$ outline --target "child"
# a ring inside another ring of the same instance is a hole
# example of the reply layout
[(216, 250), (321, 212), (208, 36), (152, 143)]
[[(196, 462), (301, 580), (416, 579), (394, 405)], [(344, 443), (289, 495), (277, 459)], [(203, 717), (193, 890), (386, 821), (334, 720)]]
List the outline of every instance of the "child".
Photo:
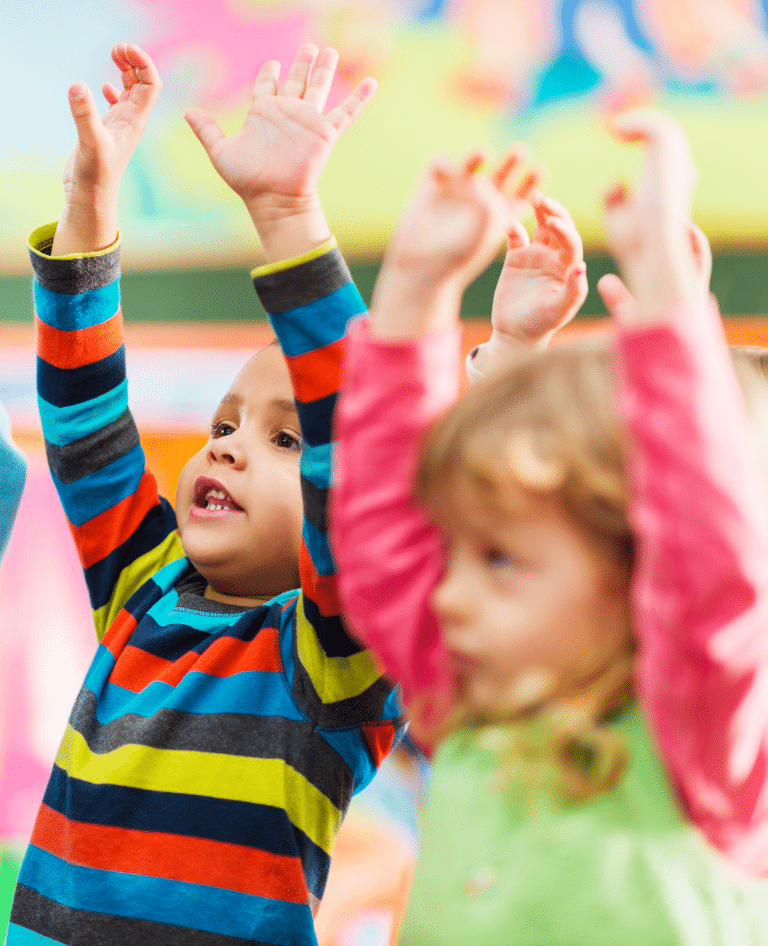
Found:
[[(425, 739), (438, 735), (420, 857), (401, 944), (643, 944), (768, 943), (765, 668), (768, 609), (768, 531), (765, 490), (736, 376), (715, 310), (707, 303), (688, 227), (694, 170), (686, 138), (674, 121), (642, 110), (614, 120), (619, 137), (644, 143), (644, 167), (635, 195), (618, 186), (607, 199), (609, 238), (634, 305), (624, 306), (611, 361), (600, 346), (566, 346), (528, 358), (474, 387), (432, 430), (419, 459), (425, 430), (440, 419), (456, 396), (458, 371), (457, 303), (465, 287), (487, 261), (511, 210), (495, 179), (477, 176), (474, 156), (459, 167), (438, 161), (420, 187), (392, 241), (372, 301), (370, 323), (353, 327), (348, 350), (348, 385), (338, 407), (338, 469), (332, 521), (344, 611), (356, 635), (377, 650), (386, 673), (401, 681)], [(620, 424), (612, 405), (612, 383), (617, 384)], [(496, 724), (451, 731), (459, 722)], [(764, 384), (752, 392), (765, 402)]]
[(0, 562), (2, 561), (16, 516), (24, 486), (26, 475), (26, 461), (24, 456), (11, 439), (10, 423), (4, 406), (0, 403)]
[(175, 513), (156, 493), (127, 405), (118, 290), (117, 198), (121, 176), (157, 98), (161, 84), (150, 58), (137, 46), (120, 44), (112, 52), (125, 88), (103, 87), (111, 108), (101, 121), (88, 88), (77, 83), (69, 91), (79, 141), (65, 171), (66, 204), (60, 222), (33, 232), (31, 243), (38, 331), (39, 397), (48, 457), (84, 568), (100, 645), (71, 715), (20, 874), (7, 940), (10, 945), (35, 943), (316, 944), (312, 915), (322, 895), (334, 839), (353, 792), (364, 786), (402, 732), (397, 700), (370, 657), (348, 638), (338, 616), (333, 562), (328, 549), (325, 508), (330, 458), (330, 424), (346, 322), (364, 308), (327, 226), (317, 194), (317, 180), (337, 139), (371, 97), (376, 83), (368, 79), (326, 116), (322, 112), (336, 68), (335, 50), (303, 46), (278, 92), (279, 63), (269, 61), (260, 69), (244, 128), (229, 138), (198, 109), (186, 117), (220, 175), (246, 203), (268, 261), (252, 277), (279, 339), (248, 361), (214, 413), (210, 439), (179, 476)]

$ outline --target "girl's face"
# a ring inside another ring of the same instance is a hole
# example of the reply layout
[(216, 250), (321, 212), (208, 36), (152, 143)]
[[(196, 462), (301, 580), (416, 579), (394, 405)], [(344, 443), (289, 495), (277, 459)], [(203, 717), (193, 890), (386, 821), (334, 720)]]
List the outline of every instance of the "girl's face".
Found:
[(464, 700), (470, 711), (487, 720), (505, 718), (526, 703), (551, 692), (567, 693), (571, 686), (582, 684), (625, 649), (629, 632), (627, 579), (615, 558), (592, 542), (586, 533), (553, 499), (535, 499), (519, 514), (507, 514), (482, 504), (468, 485), (459, 483), (450, 493), (450, 512), (439, 519), (446, 539), (446, 572), (433, 594), (432, 605), (440, 623), (453, 669), (458, 673)]

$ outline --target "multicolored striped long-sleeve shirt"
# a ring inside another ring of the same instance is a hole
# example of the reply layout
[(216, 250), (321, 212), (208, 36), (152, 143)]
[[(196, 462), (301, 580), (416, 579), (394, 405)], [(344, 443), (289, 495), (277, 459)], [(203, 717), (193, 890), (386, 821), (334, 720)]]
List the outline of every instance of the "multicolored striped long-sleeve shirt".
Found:
[(20, 873), (7, 941), (10, 946), (51, 944), (203, 944), (213, 946), (247, 943), (299, 946), (316, 943), (312, 914), (323, 892), (335, 836), (352, 794), (367, 784), (402, 730), (397, 697), (370, 657), (347, 636), (338, 614), (333, 563), (327, 539), (325, 510), (330, 468), (330, 435), (345, 325), (365, 307), (333, 242), (291, 264), (254, 271), (254, 283), (279, 338), (291, 372), (303, 435), (301, 474), (305, 510), (301, 559), (302, 586), (253, 609), (225, 606), (203, 597), (204, 581), (184, 555), (171, 505), (159, 498), (128, 409), (120, 309), (118, 246), (83, 258), (53, 259), (48, 255), (55, 226), (33, 232), (31, 242), (38, 335), (38, 400), (49, 462), (82, 561), (100, 643), (69, 720)]

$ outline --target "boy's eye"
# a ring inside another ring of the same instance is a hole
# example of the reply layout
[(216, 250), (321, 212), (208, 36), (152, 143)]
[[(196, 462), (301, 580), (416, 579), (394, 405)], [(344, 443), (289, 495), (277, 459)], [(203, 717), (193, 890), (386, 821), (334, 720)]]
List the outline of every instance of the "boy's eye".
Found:
[(226, 422), (219, 422), (211, 425), (211, 437), (215, 439), (220, 437), (229, 435), (234, 432), (235, 428), (230, 424)]
[(300, 450), (301, 446), (301, 441), (297, 437), (286, 431), (279, 431), (274, 437), (272, 442), (281, 449), (290, 450)]

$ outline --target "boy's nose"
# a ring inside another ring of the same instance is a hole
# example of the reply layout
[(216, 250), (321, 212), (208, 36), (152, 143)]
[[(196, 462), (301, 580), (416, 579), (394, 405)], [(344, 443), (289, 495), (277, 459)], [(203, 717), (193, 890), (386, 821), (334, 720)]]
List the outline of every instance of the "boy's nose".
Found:
[(244, 466), (246, 455), (244, 450), (233, 434), (229, 436), (220, 438), (211, 442), (208, 452), (209, 458), (212, 461), (226, 464), (237, 467)]

